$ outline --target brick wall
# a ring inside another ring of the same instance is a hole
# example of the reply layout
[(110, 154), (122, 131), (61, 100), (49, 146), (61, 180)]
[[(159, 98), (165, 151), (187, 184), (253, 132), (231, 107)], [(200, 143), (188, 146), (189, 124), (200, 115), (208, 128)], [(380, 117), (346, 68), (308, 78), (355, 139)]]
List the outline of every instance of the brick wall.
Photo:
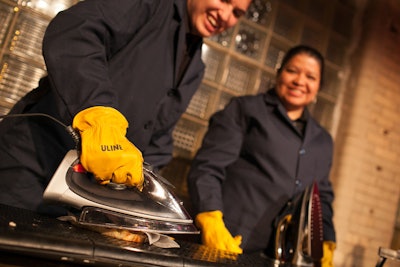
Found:
[[(378, 258), (377, 254), (379, 246), (390, 247), (393, 234), (400, 193), (400, 56), (400, 0), (369, 0), (360, 28), (361, 32), (357, 47), (349, 58), (351, 67), (349, 78), (345, 85), (341, 116), (335, 140), (335, 160), (332, 172), (332, 178), (336, 194), (336, 199), (334, 204), (335, 214), (334, 219), (337, 231), (337, 249), (335, 255), (335, 267), (360, 266), (375, 266)], [(385, 266), (400, 266), (400, 262), (387, 261)]]

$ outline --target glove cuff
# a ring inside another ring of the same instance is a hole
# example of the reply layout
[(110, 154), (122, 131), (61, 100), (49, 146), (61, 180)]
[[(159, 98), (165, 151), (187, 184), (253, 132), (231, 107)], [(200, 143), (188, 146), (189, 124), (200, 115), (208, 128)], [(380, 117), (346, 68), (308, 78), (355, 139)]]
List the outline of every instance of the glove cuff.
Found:
[(333, 267), (333, 257), (334, 251), (336, 247), (336, 243), (333, 241), (323, 241), (323, 256), (321, 260), (321, 266), (324, 267)]
[(101, 125), (105, 125), (121, 127), (121, 129), (126, 130), (128, 127), (128, 122), (124, 116), (117, 110), (115, 108), (102, 106), (94, 106), (81, 111), (74, 117), (72, 127), (83, 131), (94, 126)]
[(323, 246), (327, 248), (332, 251), (334, 251), (336, 248), (336, 243), (333, 241), (323, 241)]
[(196, 226), (202, 229), (205, 225), (211, 221), (212, 223), (217, 222), (223, 222), (222, 217), (223, 219), (223, 215), (221, 211), (217, 210), (213, 211), (202, 212), (197, 215), (195, 219)]

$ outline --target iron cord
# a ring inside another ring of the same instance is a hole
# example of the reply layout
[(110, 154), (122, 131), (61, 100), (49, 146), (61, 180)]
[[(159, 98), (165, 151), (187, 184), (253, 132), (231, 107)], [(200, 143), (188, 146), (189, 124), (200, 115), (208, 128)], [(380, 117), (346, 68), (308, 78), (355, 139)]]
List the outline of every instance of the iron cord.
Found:
[(70, 135), (74, 141), (77, 145), (80, 143), (80, 136), (78, 132), (70, 125), (67, 125), (62, 122), (59, 120), (47, 114), (43, 113), (29, 113), (25, 114), (14, 114), (0, 115), (0, 119), (10, 118), (23, 117), (44, 117), (48, 118), (52, 120), (63, 127)]

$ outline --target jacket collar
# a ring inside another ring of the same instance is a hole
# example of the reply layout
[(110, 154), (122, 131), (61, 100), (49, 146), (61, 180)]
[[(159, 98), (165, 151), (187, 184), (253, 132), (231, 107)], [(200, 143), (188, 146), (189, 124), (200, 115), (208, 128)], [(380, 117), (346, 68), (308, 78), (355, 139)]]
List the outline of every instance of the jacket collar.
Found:
[[(272, 89), (270, 89), (265, 93), (264, 98), (265, 102), (270, 105), (276, 106), (276, 107), (279, 111), (286, 119), (290, 121), (290, 119), (287, 115), (287, 113), (285, 108), (279, 98), (274, 88)], [(307, 107), (305, 107), (304, 111), (300, 119), (304, 120), (308, 122), (311, 116)]]
[[(283, 105), (279, 99), (277, 94), (274, 88), (267, 91), (264, 96), (264, 100), (267, 105), (275, 106), (275, 110), (290, 126), (299, 136), (302, 136), (294, 126), (291, 121), (287, 114), (286, 110)], [(304, 143), (311, 139), (315, 136), (321, 132), (321, 128), (315, 119), (313, 119), (307, 107), (305, 107), (302, 117), (306, 122), (306, 127), (304, 137)]]
[(174, 18), (179, 22), (181, 22), (184, 17), (185, 15), (186, 17), (186, 0), (174, 0), (175, 11)]
[(174, 18), (179, 25), (178, 28), (178, 39), (182, 40), (177, 43), (175, 58), (175, 79), (176, 79), (174, 83), (177, 87), (181, 84), (186, 82), (186, 79), (190, 78), (195, 74), (203, 71), (204, 65), (201, 59), (201, 47), (203, 43), (203, 39), (201, 37), (197, 37), (193, 38), (191, 42), (192, 46), (190, 47), (191, 53), (191, 59), (189, 62), (185, 72), (182, 77), (178, 77), (180, 65), (183, 59), (183, 55), (182, 51), (184, 51), (187, 49), (186, 42), (188, 36), (191, 37), (190, 31), (189, 20), (187, 12), (187, 4), (186, 0), (174, 0), (175, 10)]

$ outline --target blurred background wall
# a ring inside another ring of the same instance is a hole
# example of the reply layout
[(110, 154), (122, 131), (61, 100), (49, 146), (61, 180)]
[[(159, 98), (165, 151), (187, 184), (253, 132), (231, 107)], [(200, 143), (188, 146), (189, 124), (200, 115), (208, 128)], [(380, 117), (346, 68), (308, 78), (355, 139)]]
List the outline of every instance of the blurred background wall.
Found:
[[(331, 178), (336, 195), (334, 204), (338, 243), (334, 261), (336, 267), (353, 267), (374, 266), (377, 260), (379, 247), (400, 249), (400, 213), (399, 209), (400, 179), (400, 126), (397, 120), (400, 109), (400, 6), (400, 0), (254, 0), (249, 11), (236, 27), (225, 33), (205, 40), (203, 48), (203, 58), (207, 67), (203, 82), (174, 131), (174, 159), (161, 173), (174, 183), (178, 194), (190, 210), (190, 201), (187, 191), (185, 178), (190, 166), (190, 162), (200, 145), (211, 114), (224, 107), (232, 96), (265, 92), (274, 85), (275, 73), (285, 52), (292, 46), (300, 43), (312, 45), (320, 50), (326, 59), (325, 86), (319, 94), (317, 103), (309, 107), (313, 114), (332, 135), (335, 141), (335, 155)], [(77, 0), (0, 0), (0, 114), (6, 114), (16, 101), (26, 93), (36, 87), (38, 79), (47, 73), (41, 53), (41, 41), (47, 24), (56, 13), (77, 2)], [(388, 261), (385, 266), (400, 266), (400, 262)]]

